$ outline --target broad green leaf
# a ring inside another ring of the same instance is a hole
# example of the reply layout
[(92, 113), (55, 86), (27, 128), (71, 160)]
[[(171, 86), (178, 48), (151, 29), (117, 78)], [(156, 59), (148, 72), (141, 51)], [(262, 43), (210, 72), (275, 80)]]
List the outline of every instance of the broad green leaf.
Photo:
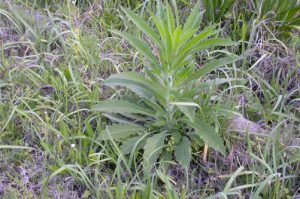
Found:
[(148, 164), (150, 167), (156, 162), (158, 157), (161, 152), (164, 145), (165, 135), (166, 137), (166, 132), (162, 132), (157, 134), (156, 134), (149, 138), (148, 138), (146, 143), (144, 147), (144, 152), (143, 157), (146, 162), (146, 166), (148, 162)]
[(187, 137), (183, 137), (180, 142), (175, 151), (175, 156), (177, 161), (182, 165), (188, 168), (190, 164), (192, 158), (191, 151), (191, 144), (188, 138)]
[(165, 111), (161, 106), (165, 107), (166, 106), (166, 102), (160, 102), (162, 103), (155, 101), (156, 100), (152, 98), (151, 100), (151, 98), (147, 99), (145, 98), (141, 101), (144, 101), (142, 102), (146, 104), (145, 105), (156, 112), (155, 115), (159, 115), (160, 113), (160, 115), (165, 113)]
[(162, 118), (159, 118), (155, 120), (151, 125), (155, 127), (162, 127), (166, 125), (167, 121), (166, 120)]
[(192, 123), (194, 120), (196, 108), (195, 107), (187, 106), (178, 106), (179, 109)]
[(176, 105), (182, 113), (192, 121), (194, 121), (194, 119), (196, 108), (200, 108), (199, 105), (191, 100), (191, 102), (173, 102), (169, 104)]
[(95, 111), (111, 113), (127, 114), (130, 113), (141, 114), (151, 116), (153, 117), (155, 113), (151, 110), (147, 109), (146, 108), (130, 102), (124, 100), (120, 100), (114, 99), (113, 100), (109, 100), (101, 102), (100, 102), (96, 105), (92, 107), (92, 110)]
[(151, 65), (152, 70), (157, 74), (160, 74), (160, 65), (157, 60), (155, 56), (153, 54), (150, 48), (145, 43), (133, 36), (125, 32), (118, 31), (114, 30), (112, 30), (113, 33), (118, 35), (130, 42), (130, 44), (134, 46), (141, 54), (147, 58)]
[[(137, 133), (138, 132), (143, 131), (146, 129), (143, 127), (138, 125), (130, 124), (113, 124), (106, 129), (109, 131), (103, 130), (102, 133), (98, 139), (103, 140), (109, 140), (110, 136), (111, 136), (114, 140), (121, 141), (125, 138), (127, 138), (133, 135), (136, 135)], [(109, 137), (108, 132), (110, 135)]]
[(146, 78), (139, 74), (135, 72), (124, 72), (122, 73), (116, 74), (111, 76), (107, 79), (104, 81), (104, 85), (109, 86), (122, 86), (126, 87), (137, 94), (138, 95), (142, 97), (147, 97), (145, 98), (151, 99), (153, 96), (161, 100), (165, 99), (164, 98), (164, 94), (162, 90), (161, 91), (161, 87), (158, 83)]
[[(122, 153), (126, 154), (126, 155), (131, 153), (133, 149), (135, 144), (139, 141), (140, 137), (138, 136), (130, 138), (129, 138), (122, 142), (122, 146), (121, 144), (120, 148), (122, 152)], [(141, 148), (142, 143), (139, 143), (136, 149), (137, 150)]]
[(195, 118), (195, 120), (193, 123), (189, 121), (186, 122), (194, 129), (196, 133), (204, 142), (208, 144), (209, 147), (213, 148), (218, 151), (225, 155), (225, 146), (224, 146), (222, 138), (213, 130), (211, 126), (210, 126), (199, 118)]
[(204, 146), (205, 144), (203, 140), (203, 139), (200, 138), (196, 132), (192, 132), (188, 134), (189, 138), (195, 142), (196, 142), (198, 146)]
[(214, 59), (211, 61), (205, 64), (199, 69), (194, 73), (188, 77), (184, 83), (186, 83), (198, 78), (205, 75), (210, 72), (215, 70), (222, 66), (233, 63), (240, 59), (241, 59), (241, 57), (234, 55), (232, 55), (227, 57), (218, 59)]
[(123, 10), (131, 21), (144, 33), (151, 38), (154, 43), (159, 47), (161, 47), (161, 42), (158, 36), (153, 30), (141, 17), (136, 15), (136, 14), (129, 10), (124, 8), (122, 8)]

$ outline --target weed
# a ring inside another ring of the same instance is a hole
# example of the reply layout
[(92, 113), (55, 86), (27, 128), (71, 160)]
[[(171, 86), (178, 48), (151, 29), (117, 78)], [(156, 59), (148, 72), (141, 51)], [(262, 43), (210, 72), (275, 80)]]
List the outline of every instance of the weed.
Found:
[[(0, 2), (0, 198), (194, 198), (299, 198), (299, 174), (300, 166), (299, 145), (300, 105), (299, 81), (299, 1), (258, 0), (248, 1), (204, 1), (171, 0), (162, 5), (160, 1), (146, 0), (66, 1), (6, 0)], [(240, 41), (238, 46), (230, 40)]]
[[(220, 32), (214, 25), (208, 27), (196, 35), (200, 21), (201, 16), (199, 13), (200, 4), (198, 3), (193, 10), (183, 26), (176, 23), (180, 20), (173, 15), (169, 4), (158, 10), (158, 15), (152, 16), (159, 34), (156, 34), (144, 21), (140, 19), (131, 11), (124, 10), (127, 15), (137, 26), (141, 30), (149, 37), (156, 47), (158, 59), (155, 56), (145, 42), (137, 39), (124, 32), (112, 31), (128, 40), (147, 60), (147, 64), (149, 68), (146, 72), (146, 77), (133, 72), (122, 73), (112, 76), (104, 81), (104, 85), (113, 86), (125, 86), (137, 94), (140, 98), (139, 100), (129, 99), (111, 100), (102, 102), (94, 106), (93, 110), (110, 113), (109, 118), (115, 118), (119, 116), (115, 113), (123, 115), (123, 117), (117, 119), (121, 124), (115, 124), (109, 127), (107, 131), (113, 139), (122, 140), (123, 153), (130, 153), (135, 143), (140, 139), (140, 145), (137, 149), (143, 146), (144, 152), (143, 158), (151, 165), (156, 162), (159, 156), (163, 159), (170, 159), (174, 153), (177, 161), (183, 165), (188, 167), (191, 160), (191, 142), (198, 144), (203, 143), (198, 139), (202, 140), (210, 146), (224, 154), (225, 150), (221, 137), (205, 122), (205, 118), (201, 117), (201, 101), (200, 97), (203, 91), (195, 88), (200, 77), (223, 65), (230, 64), (240, 58), (234, 55), (223, 58), (210, 60), (199, 69), (195, 71), (195, 62), (194, 55), (196, 52), (217, 46), (228, 46), (236, 44), (228, 40), (215, 38), (209, 38)], [(145, 137), (145, 134), (138, 132), (144, 132), (149, 130), (153, 135)], [(109, 136), (104, 136), (107, 140)]]

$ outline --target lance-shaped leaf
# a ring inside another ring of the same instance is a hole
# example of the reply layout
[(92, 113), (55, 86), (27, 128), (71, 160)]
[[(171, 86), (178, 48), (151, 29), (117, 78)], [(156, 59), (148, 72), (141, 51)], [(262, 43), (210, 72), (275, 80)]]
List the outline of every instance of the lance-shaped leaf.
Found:
[(203, 12), (199, 14), (200, 10), (200, 0), (198, 0), (197, 4), (194, 7), (192, 11), (188, 17), (184, 25), (183, 30), (185, 32), (187, 32), (199, 27), (202, 20), (202, 16)]
[(129, 10), (122, 7), (122, 9), (131, 21), (145, 34), (152, 39), (153, 42), (159, 47), (161, 47), (161, 42), (158, 36), (153, 30), (145, 21), (141, 19), (141, 17), (136, 15), (136, 14)]
[(190, 164), (192, 158), (191, 151), (191, 144), (188, 138), (187, 137), (183, 137), (180, 142), (175, 151), (175, 156), (177, 161), (182, 165), (188, 168)]
[(232, 56), (224, 57), (226, 58), (215, 59), (205, 64), (194, 73), (187, 78), (184, 83), (186, 83), (198, 78), (211, 72), (217, 69), (222, 66), (233, 63), (240, 59), (241, 59), (241, 57), (234, 55), (230, 55)]
[(164, 132), (153, 135), (152, 137), (148, 138), (146, 143), (144, 147), (144, 152), (143, 156), (146, 163), (147, 165), (147, 162), (150, 167), (157, 161), (157, 159), (161, 152), (164, 145), (164, 142), (166, 134), (165, 132)]
[(188, 50), (188, 49), (195, 48), (195, 47), (200, 41), (208, 38), (216, 34), (222, 30), (223, 29), (216, 29), (216, 25), (215, 24), (207, 27), (197, 35), (195, 36), (187, 42), (182, 42), (179, 49), (180, 49), (179, 53), (181, 53)]
[(178, 54), (178, 55), (175, 60), (175, 68), (177, 69), (181, 67), (183, 62), (185, 61), (185, 59), (191, 55), (192, 55), (197, 52), (200, 51), (210, 48), (218, 46), (230, 46), (235, 45), (238, 43), (227, 39), (223, 39), (215, 38), (213, 39), (209, 39), (199, 42), (195, 43), (194, 45), (187, 49), (182, 49)]
[(109, 100), (101, 102), (100, 102), (96, 105), (92, 107), (92, 110), (95, 111), (111, 113), (128, 114), (128, 113), (141, 114), (151, 116), (153, 117), (155, 113), (151, 110), (136, 104), (124, 100), (120, 100), (114, 99), (113, 100)]
[(138, 95), (145, 98), (150, 99), (153, 97), (155, 97), (162, 100), (164, 99), (164, 93), (161, 88), (161, 87), (158, 83), (146, 78), (139, 74), (135, 72), (125, 72), (117, 74), (111, 76), (107, 79), (104, 81), (104, 85), (109, 86), (122, 86), (126, 87), (137, 94)]
[(122, 146), (121, 144), (120, 148), (122, 152), (122, 153), (126, 154), (130, 154), (134, 146), (140, 138), (141, 137), (136, 136), (138, 137), (133, 137), (126, 140), (122, 142)]
[(194, 102), (190, 101), (192, 102), (173, 102), (169, 104), (176, 105), (183, 114), (190, 119), (191, 123), (192, 121), (193, 123), (194, 119), (196, 108), (199, 108), (199, 105)]
[(193, 128), (194, 128), (196, 135), (197, 135), (210, 147), (220, 152), (224, 155), (225, 155), (225, 146), (224, 146), (222, 138), (213, 130), (211, 126), (210, 126), (199, 118), (195, 118), (194, 122), (191, 122), (187, 120), (185, 121)]
[[(137, 134), (137, 132), (143, 131), (146, 129), (142, 126), (131, 124), (114, 124), (108, 127), (108, 131), (104, 129), (98, 139), (103, 140), (109, 140), (111, 135), (114, 140), (121, 141), (124, 139)], [(107, 134), (109, 133), (110, 135)]]

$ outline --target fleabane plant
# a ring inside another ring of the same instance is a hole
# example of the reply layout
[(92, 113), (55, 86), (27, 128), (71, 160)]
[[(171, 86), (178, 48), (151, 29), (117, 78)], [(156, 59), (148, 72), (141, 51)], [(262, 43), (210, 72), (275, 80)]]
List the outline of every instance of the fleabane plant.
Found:
[(195, 53), (215, 47), (236, 45), (236, 42), (215, 37), (220, 31), (216, 25), (207, 26), (204, 30), (199, 31), (202, 15), (199, 1), (195, 6), (182, 26), (179, 21), (178, 12), (174, 15), (169, 4), (163, 5), (157, 1), (157, 14), (151, 18), (156, 29), (151, 28), (147, 23), (131, 11), (123, 9), (127, 16), (155, 46), (158, 54), (153, 54), (153, 49), (143, 40), (126, 32), (113, 31), (113, 33), (120, 36), (129, 42), (145, 59), (145, 74), (134, 72), (125, 72), (113, 75), (104, 81), (104, 85), (112, 87), (121, 86), (127, 88), (135, 93), (136, 97), (125, 96), (118, 99), (110, 99), (97, 104), (93, 107), (93, 111), (99, 111), (114, 122), (102, 135), (101, 139), (113, 139), (121, 143), (121, 149), (123, 153), (128, 154), (135, 150), (143, 149), (144, 163), (151, 166), (159, 159), (169, 160), (174, 157), (182, 165), (188, 167), (191, 160), (191, 143), (203, 143), (225, 155), (225, 148), (221, 136), (198, 114), (199, 108), (199, 95), (202, 91), (198, 85), (198, 80), (208, 73), (220, 67), (237, 61), (240, 57), (233, 55), (209, 61), (197, 69), (195, 62)]

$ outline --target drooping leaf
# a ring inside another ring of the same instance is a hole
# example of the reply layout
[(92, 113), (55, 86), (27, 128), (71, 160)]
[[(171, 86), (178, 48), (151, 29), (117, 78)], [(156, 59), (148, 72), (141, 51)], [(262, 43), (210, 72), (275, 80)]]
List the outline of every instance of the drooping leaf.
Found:
[(195, 118), (195, 120), (193, 123), (188, 121), (187, 123), (194, 129), (196, 133), (204, 142), (208, 144), (208, 146), (220, 152), (224, 155), (225, 155), (225, 146), (224, 146), (222, 138), (213, 130), (211, 126), (210, 126), (199, 118)]
[(136, 93), (138, 95), (142, 97), (146, 97), (146, 98), (150, 99), (153, 97), (155, 97), (159, 99), (163, 99), (164, 98), (164, 94), (162, 90), (160, 85), (153, 81), (149, 79), (147, 79), (141, 75), (135, 72), (124, 72), (122, 73), (116, 74), (111, 76), (107, 79), (104, 81), (104, 85), (109, 86), (123, 86), (128, 88), (132, 91)]
[(191, 144), (188, 138), (187, 137), (183, 137), (180, 142), (175, 151), (175, 156), (177, 161), (182, 165), (188, 168), (190, 164), (192, 156), (191, 151)]
[[(134, 92), (139, 96), (145, 98), (149, 98), (153, 97), (154, 93), (151, 92), (151, 91), (145, 84), (134, 81), (133, 80), (125, 79), (119, 76), (121, 74), (122, 76), (123, 74), (124, 73), (120, 73), (120, 74), (114, 75), (110, 77), (104, 81), (103, 85), (108, 86), (121, 86), (126, 87), (130, 90)], [(137, 73), (133, 73), (134, 75), (138, 75)]]
[(95, 111), (103, 112), (114, 113), (124, 114), (129, 113), (141, 114), (151, 116), (153, 117), (155, 113), (154, 114), (153, 110), (146, 109), (146, 108), (136, 104), (124, 100), (120, 100), (114, 99), (113, 100), (109, 100), (101, 102), (100, 102), (96, 105), (92, 107), (92, 110)]
[[(136, 135), (138, 132), (146, 130), (145, 129), (145, 128), (141, 126), (132, 124), (113, 124), (107, 128), (107, 130), (102, 131), (102, 132), (98, 139), (103, 140), (109, 140), (110, 138), (110, 136), (115, 140), (120, 141), (133, 135)], [(108, 135), (109, 132), (110, 135)]]
[(148, 138), (146, 143), (144, 147), (144, 152), (143, 156), (145, 161), (147, 166), (147, 162), (150, 167), (156, 162), (158, 157), (161, 152), (164, 145), (165, 135), (166, 137), (166, 132), (163, 132), (156, 134), (149, 138)]

